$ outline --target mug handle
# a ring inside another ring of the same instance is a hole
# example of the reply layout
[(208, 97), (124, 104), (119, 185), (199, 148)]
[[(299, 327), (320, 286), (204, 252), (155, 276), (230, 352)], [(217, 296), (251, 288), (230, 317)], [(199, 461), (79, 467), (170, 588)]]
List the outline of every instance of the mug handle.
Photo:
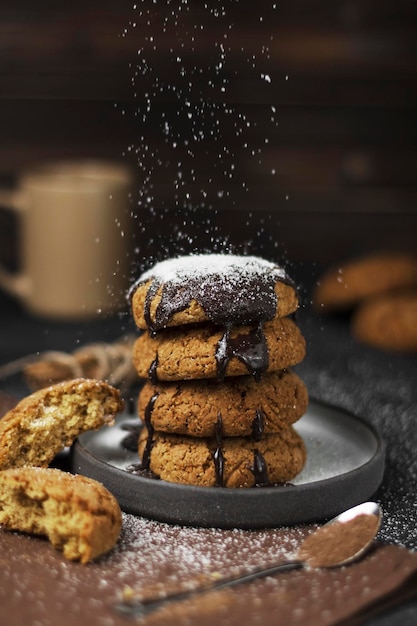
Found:
[[(11, 273), (0, 265), (0, 285), (5, 291), (14, 296), (21, 298), (26, 297), (29, 291), (29, 277), (23, 273)], [(0, 206), (21, 216), (24, 208), (24, 202), (22, 193), (17, 190), (0, 190)]]

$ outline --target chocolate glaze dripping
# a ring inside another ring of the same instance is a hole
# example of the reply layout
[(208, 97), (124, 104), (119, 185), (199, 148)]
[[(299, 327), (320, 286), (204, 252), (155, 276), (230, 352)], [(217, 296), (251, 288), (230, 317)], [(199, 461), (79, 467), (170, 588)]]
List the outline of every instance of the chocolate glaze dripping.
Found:
[[(266, 462), (262, 454), (255, 448), (253, 466), (251, 470), (254, 475), (255, 481), (255, 487), (265, 486), (269, 485), (268, 471)], [(252, 424), (252, 434), (253, 438), (256, 442), (260, 441), (264, 432), (264, 416), (262, 411), (258, 409)]]
[(147, 405), (145, 410), (144, 421), (145, 425), (147, 429), (147, 438), (144, 451), (142, 456), (141, 465), (141, 469), (148, 470), (150, 465), (150, 457), (153, 444), (153, 438), (154, 430), (151, 417), (155, 402), (159, 394), (155, 393), (151, 398)]
[(151, 319), (150, 310), (152, 301), (158, 290), (160, 285), (159, 281), (155, 281), (151, 283), (151, 284), (146, 294), (144, 305), (144, 318), (150, 335), (154, 337), (156, 330)]
[(158, 354), (155, 359), (151, 364), (148, 371), (148, 375), (150, 380), (153, 385), (156, 385), (158, 381), (157, 375), (158, 359)]
[(252, 426), (252, 433), (253, 439), (258, 443), (261, 439), (262, 435), (264, 432), (264, 416), (262, 410), (256, 410), (256, 415), (253, 421)]
[(258, 450), (254, 450), (254, 463), (251, 469), (254, 475), (256, 487), (269, 485), (267, 466), (266, 462), (262, 454)]
[(215, 486), (218, 487), (224, 487), (224, 457), (222, 449), (223, 437), (223, 430), (222, 417), (220, 411), (219, 411), (216, 423), (215, 431), (216, 445), (217, 447), (213, 453), (213, 457), (215, 466), (215, 475), (216, 479)]
[(224, 334), (218, 343), (216, 352), (217, 372), (217, 378), (220, 382), (225, 378), (227, 366), (231, 358), (235, 357), (244, 363), (250, 373), (259, 381), (263, 373), (267, 370), (269, 363), (269, 357), (268, 348), (263, 330), (263, 323), (259, 322), (256, 328), (251, 330), (246, 334), (239, 334), (235, 337), (231, 339), (231, 325), (226, 326)]

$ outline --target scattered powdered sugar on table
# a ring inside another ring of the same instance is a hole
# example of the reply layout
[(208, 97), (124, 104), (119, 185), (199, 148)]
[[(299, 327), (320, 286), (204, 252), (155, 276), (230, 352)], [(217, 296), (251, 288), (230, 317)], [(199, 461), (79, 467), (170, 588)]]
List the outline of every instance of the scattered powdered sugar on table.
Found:
[(161, 577), (161, 571), (171, 581), (185, 583), (199, 575), (219, 572), (223, 575), (235, 571), (258, 566), (263, 562), (267, 563), (293, 557), (304, 533), (298, 528), (260, 530), (255, 533), (239, 529), (227, 530), (178, 526), (161, 523), (124, 513), (122, 536), (116, 548), (108, 559), (108, 563), (117, 573), (118, 578), (127, 585), (131, 584), (133, 568), (140, 577), (142, 584), (151, 585)]
[[(120, 539), (112, 551), (86, 566), (68, 561), (46, 541), (38, 538), (0, 532), (2, 567), (0, 571), (0, 606), (6, 610), (9, 624), (29, 624), (33, 626), (72, 626), (76, 624), (94, 626), (118, 626), (129, 622), (113, 608), (125, 597), (137, 597), (162, 595), (170, 591), (186, 590), (212, 580), (220, 575), (225, 576), (292, 557), (305, 534), (300, 528), (267, 529), (258, 531), (228, 530), (175, 526), (123, 513), (123, 525)], [(258, 597), (258, 586), (256, 582), (250, 590), (244, 589), (243, 600), (251, 603), (254, 611)], [(188, 623), (183, 616), (177, 620), (169, 614), (169, 623)], [(219, 607), (215, 601), (208, 609), (218, 611)], [(274, 580), (274, 585), (282, 589), (282, 581)], [(229, 617), (226, 611), (224, 624), (229, 624)], [(160, 625), (160, 615), (155, 615), (156, 623)], [(209, 615), (206, 620), (203, 624), (211, 624)], [(196, 608), (200, 613), (202, 606), (200, 602)]]

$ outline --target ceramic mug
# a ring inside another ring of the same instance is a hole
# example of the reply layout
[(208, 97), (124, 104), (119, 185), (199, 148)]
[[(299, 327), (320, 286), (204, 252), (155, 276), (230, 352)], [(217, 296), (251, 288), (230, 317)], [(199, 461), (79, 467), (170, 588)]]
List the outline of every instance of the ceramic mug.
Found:
[(0, 193), (0, 203), (19, 215), (19, 256), (21, 271), (14, 274), (0, 266), (0, 286), (11, 294), (17, 296), (28, 310), (40, 316), (61, 319), (91, 318), (101, 314), (115, 312), (125, 305), (125, 295), (128, 288), (131, 232), (131, 195), (133, 180), (131, 173), (124, 165), (98, 161), (74, 161), (41, 166), (21, 175), (16, 190)]

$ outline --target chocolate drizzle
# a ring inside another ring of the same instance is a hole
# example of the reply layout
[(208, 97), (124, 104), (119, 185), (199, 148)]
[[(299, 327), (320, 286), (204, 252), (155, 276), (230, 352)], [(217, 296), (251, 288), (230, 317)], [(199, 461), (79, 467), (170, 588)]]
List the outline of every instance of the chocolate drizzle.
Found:
[(148, 371), (148, 375), (151, 382), (155, 386), (158, 381), (157, 375), (158, 359), (158, 354), (155, 359), (151, 364)]
[(145, 425), (147, 429), (147, 438), (144, 450), (141, 461), (141, 469), (148, 470), (150, 466), (150, 457), (152, 449), (153, 443), (153, 439), (154, 429), (152, 423), (152, 413), (154, 405), (159, 394), (155, 393), (151, 398), (146, 407), (145, 412), (144, 419)]
[(254, 461), (253, 466), (251, 469), (254, 475), (256, 487), (269, 485), (267, 466), (266, 462), (262, 454), (258, 450), (254, 450)]
[(257, 442), (259, 442), (264, 432), (264, 416), (262, 410), (256, 410), (256, 414), (252, 424), (252, 433), (253, 439)]
[(231, 333), (232, 328), (230, 325), (226, 327), (223, 335), (218, 344), (216, 352), (217, 374), (217, 380), (222, 381), (225, 377), (228, 364), (231, 358), (235, 357), (242, 361), (256, 380), (260, 380), (263, 373), (267, 370), (269, 363), (269, 356), (267, 343), (263, 331), (263, 323), (259, 322), (256, 328), (249, 331), (249, 333), (241, 333), (232, 338)]
[(223, 436), (223, 430), (222, 417), (220, 411), (219, 411), (216, 424), (215, 432), (216, 444), (216, 448), (213, 453), (213, 456), (215, 468), (215, 475), (216, 479), (215, 486), (218, 487), (224, 487), (224, 455), (222, 450)]
[[(258, 449), (255, 448), (253, 466), (251, 469), (255, 479), (255, 487), (267, 486), (270, 484), (268, 474), (267, 464), (263, 456)], [(258, 409), (252, 424), (252, 436), (255, 442), (261, 441), (265, 429), (264, 422), (264, 416), (262, 411)]]
[[(215, 469), (215, 487), (224, 487), (224, 478), (225, 460), (222, 448), (223, 442), (223, 432), (222, 417), (219, 411), (216, 423), (215, 431), (216, 447), (213, 453), (213, 457)], [(267, 464), (262, 454), (255, 448), (253, 464), (250, 469), (254, 476), (255, 482), (255, 487), (269, 486), (269, 482)], [(262, 412), (258, 410), (253, 423), (253, 436), (256, 441), (260, 441), (264, 428), (263, 417)]]

